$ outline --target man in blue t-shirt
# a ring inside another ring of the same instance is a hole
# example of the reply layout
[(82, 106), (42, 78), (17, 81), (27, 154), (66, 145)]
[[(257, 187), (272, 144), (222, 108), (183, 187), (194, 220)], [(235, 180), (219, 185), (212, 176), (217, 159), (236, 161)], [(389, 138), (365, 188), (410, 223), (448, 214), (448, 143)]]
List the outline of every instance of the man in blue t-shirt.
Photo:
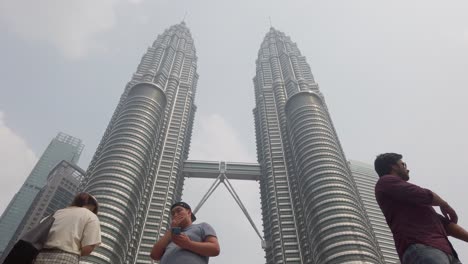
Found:
[(150, 254), (151, 258), (155, 260), (160, 260), (160, 264), (184, 264), (188, 263), (195, 264), (207, 264), (210, 256), (216, 256), (220, 254), (220, 249), (217, 237), (213, 228), (208, 223), (193, 224), (196, 218), (188, 204), (184, 202), (177, 202), (171, 206), (171, 216), (172, 214), (171, 228), (167, 230), (163, 237), (156, 242)]

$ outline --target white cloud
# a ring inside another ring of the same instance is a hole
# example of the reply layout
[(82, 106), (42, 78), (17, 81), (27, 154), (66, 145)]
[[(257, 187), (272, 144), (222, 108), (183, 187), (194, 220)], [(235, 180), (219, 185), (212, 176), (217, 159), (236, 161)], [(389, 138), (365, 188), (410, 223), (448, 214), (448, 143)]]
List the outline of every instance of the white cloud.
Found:
[(37, 161), (38, 159), (34, 153), (27, 144), (25, 140), (23, 139), (7, 126), (5, 122), (5, 117), (4, 113), (0, 111), (0, 186), (2, 186), (2, 190), (0, 193), (0, 212), (3, 212), (14, 195), (19, 189)]
[(115, 25), (116, 15), (114, 10), (117, 0), (102, 0), (98, 1), (88, 0), (73, 0), (69, 1), (53, 0), (44, 0), (40, 1), (30, 0), (2, 0), (0, 3), (0, 20), (12, 31), (27, 40), (39, 41), (48, 43), (55, 47), (66, 57), (72, 59), (80, 58), (86, 55), (90, 51), (102, 48), (96, 40), (95, 35), (110, 29)]

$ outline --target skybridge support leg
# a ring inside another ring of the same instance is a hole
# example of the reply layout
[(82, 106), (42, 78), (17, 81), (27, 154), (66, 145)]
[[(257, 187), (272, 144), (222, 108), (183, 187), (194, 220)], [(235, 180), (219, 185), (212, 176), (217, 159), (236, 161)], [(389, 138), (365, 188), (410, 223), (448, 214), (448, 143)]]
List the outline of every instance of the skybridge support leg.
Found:
[(202, 198), (198, 205), (197, 205), (193, 211), (194, 214), (196, 214), (201, 207), (211, 195), (214, 192), (221, 182), (222, 174), (220, 174), (213, 183), (210, 187), (207, 192)]
[(203, 205), (221, 183), (223, 183), (242, 211), (257, 234), (261, 241), (262, 248), (266, 248), (266, 243), (258, 229), (249, 214), (247, 210), (243, 204), (240, 198), (234, 189), (232, 185), (222, 169), (219, 175), (210, 187), (207, 192), (202, 198), (198, 205), (194, 209), (193, 213), (196, 214)]

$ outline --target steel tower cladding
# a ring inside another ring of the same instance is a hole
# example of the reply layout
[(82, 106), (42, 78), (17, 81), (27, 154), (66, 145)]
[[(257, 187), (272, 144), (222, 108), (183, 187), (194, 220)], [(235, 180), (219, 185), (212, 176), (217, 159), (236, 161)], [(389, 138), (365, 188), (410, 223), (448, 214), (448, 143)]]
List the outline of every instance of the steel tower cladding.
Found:
[(375, 198), (374, 188), (379, 178), (372, 165), (357, 161), (351, 160), (347, 162), (350, 168), (355, 182), (363, 202), (377, 240), (381, 251), (387, 264), (399, 262), (399, 258), (395, 248), (395, 245), (392, 233), (380, 208)]
[(261, 45), (256, 63), (257, 71), (254, 81), (256, 100), (254, 112), (256, 126), (258, 159), (262, 172), (260, 181), (265, 238), (267, 242), (266, 255), (267, 264), (274, 263), (383, 263), (383, 257), (380, 253), (355, 185), (353, 181), (343, 152), (323, 98), (314, 79), (309, 66), (297, 47), (285, 34), (271, 28)]
[(167, 29), (163, 34), (158, 36), (156, 40), (144, 55), (132, 79), (127, 85), (88, 170), (83, 189), (95, 195), (101, 206), (99, 216), (101, 220), (103, 243), (84, 263), (151, 263), (149, 256), (152, 245), (165, 231), (168, 225), (171, 204), (181, 197), (183, 182), (182, 168), (183, 160), (187, 159), (195, 110), (194, 99), (198, 77), (196, 70), (197, 59), (192, 37), (184, 22)]

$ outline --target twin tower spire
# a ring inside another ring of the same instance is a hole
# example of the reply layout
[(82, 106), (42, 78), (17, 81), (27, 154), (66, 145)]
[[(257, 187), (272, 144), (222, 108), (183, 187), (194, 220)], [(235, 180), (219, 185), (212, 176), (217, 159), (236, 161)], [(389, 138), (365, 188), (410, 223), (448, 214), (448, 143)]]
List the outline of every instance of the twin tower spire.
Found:
[[(266, 263), (380, 263), (384, 262), (357, 191), (323, 97), (307, 63), (296, 45), (283, 33), (271, 27), (262, 42), (256, 62), (256, 74), (253, 80), (256, 103), (254, 112), (258, 160), (261, 169), (260, 186), (264, 231)], [(97, 197), (101, 206), (99, 216), (102, 226), (102, 245), (90, 256), (84, 259), (83, 263), (151, 263), (149, 257), (152, 246), (164, 233), (168, 227), (171, 203), (181, 199), (184, 180), (183, 164), (188, 157), (196, 107), (194, 103), (198, 79), (196, 54), (193, 39), (184, 21), (165, 30), (148, 49), (126, 87), (90, 164), (82, 188)]]

